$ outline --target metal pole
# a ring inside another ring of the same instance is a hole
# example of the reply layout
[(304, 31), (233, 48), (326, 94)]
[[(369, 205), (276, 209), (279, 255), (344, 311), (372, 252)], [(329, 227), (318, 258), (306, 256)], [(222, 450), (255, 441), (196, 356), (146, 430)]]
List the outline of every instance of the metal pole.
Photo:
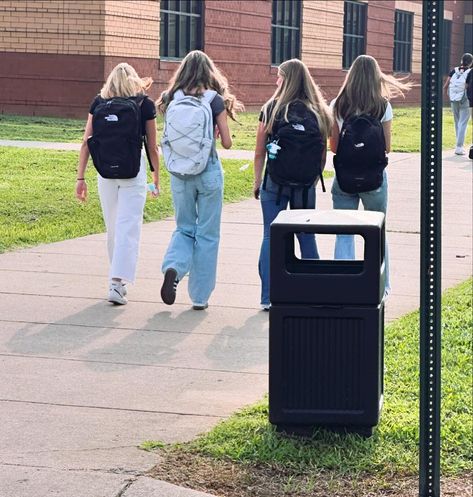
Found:
[(440, 412), (441, 330), (441, 196), (442, 136), (442, 43), (444, 0), (423, 0), (422, 73), (422, 123), (421, 146), (421, 219), (420, 288), (420, 408), (419, 497), (440, 497)]

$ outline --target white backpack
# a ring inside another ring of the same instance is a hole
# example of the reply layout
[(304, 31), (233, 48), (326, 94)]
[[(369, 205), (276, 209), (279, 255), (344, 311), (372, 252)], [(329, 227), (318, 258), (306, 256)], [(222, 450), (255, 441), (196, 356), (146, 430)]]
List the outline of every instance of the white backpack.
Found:
[(466, 80), (469, 73), (471, 69), (464, 70), (460, 70), (457, 66), (454, 73), (451, 77), (448, 89), (448, 92), (450, 101), (455, 102), (461, 101), (464, 98), (466, 90)]
[(164, 129), (161, 145), (166, 167), (169, 172), (177, 176), (194, 175), (200, 174), (206, 167), (213, 148), (214, 138), (214, 130), (211, 106), (210, 105), (217, 92), (209, 89), (200, 97), (185, 95), (182, 90), (177, 90), (166, 111)]

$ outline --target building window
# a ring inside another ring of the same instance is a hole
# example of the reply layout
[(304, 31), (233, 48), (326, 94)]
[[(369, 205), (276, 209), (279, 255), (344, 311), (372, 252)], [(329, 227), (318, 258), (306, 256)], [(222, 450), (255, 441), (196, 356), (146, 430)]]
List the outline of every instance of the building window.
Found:
[(452, 21), (448, 20), (444, 20), (443, 27), (443, 73), (447, 75), (450, 71), (450, 59), (451, 39)]
[(395, 10), (395, 26), (394, 45), (393, 70), (395, 72), (411, 73), (412, 49), (413, 21), (413, 13), (399, 10)]
[(464, 53), (472, 53), (473, 51), (472, 40), (473, 42), (473, 24), (471, 23), (465, 23), (464, 28)]
[(183, 58), (189, 51), (202, 48), (202, 6), (203, 2), (199, 0), (161, 0), (160, 17), (160, 54), (161, 58), (177, 59)]
[(357, 56), (366, 52), (366, 33), (367, 5), (353, 0), (345, 0), (344, 7), (344, 24), (343, 47), (343, 68), (348, 69)]
[(298, 58), (300, 55), (300, 37), (301, 15), (301, 1), (285, 0), (273, 0), (272, 5), (272, 50), (271, 61), (272, 65), (278, 65), (284, 61), (293, 58)]

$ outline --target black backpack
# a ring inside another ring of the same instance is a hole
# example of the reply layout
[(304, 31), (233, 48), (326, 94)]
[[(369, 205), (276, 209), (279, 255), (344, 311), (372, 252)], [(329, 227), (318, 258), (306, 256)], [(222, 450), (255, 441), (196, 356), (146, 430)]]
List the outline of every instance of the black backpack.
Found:
[(337, 180), (341, 189), (347, 193), (361, 193), (378, 189), (383, 184), (383, 172), (388, 163), (384, 132), (380, 120), (365, 114), (350, 117), (343, 123), (336, 154), (333, 159)]
[(94, 165), (98, 172), (103, 178), (124, 179), (136, 177), (140, 169), (143, 140), (141, 120), (141, 106), (144, 96), (130, 97), (129, 98), (117, 97), (109, 99), (101, 99), (93, 113), (93, 135), (87, 139), (88, 146)]
[(291, 187), (291, 194), (290, 205), (292, 209), (294, 201), (294, 193), (296, 189), (303, 189), (303, 207), (306, 208), (309, 188), (320, 178), (324, 192), (325, 190), (322, 174), (321, 163), (324, 146), (324, 141), (319, 128), (317, 117), (301, 102), (296, 102), (290, 106), (288, 113), (288, 122), (282, 119), (277, 120), (271, 137), (267, 145), (268, 155), (265, 178), (263, 188), (266, 182), (266, 174), (269, 174), (271, 178), (279, 187), (277, 200), (278, 204), (284, 187)]

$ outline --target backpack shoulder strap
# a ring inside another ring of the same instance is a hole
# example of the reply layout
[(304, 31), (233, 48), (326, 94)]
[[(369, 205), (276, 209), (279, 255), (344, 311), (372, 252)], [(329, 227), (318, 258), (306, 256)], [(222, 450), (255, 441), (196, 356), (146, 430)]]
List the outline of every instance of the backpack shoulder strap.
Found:
[(210, 104), (213, 100), (217, 94), (217, 91), (213, 90), (206, 90), (203, 94), (203, 100), (207, 101)]
[(172, 100), (179, 100), (185, 98), (186, 94), (185, 96), (184, 92), (180, 89), (174, 93)]

